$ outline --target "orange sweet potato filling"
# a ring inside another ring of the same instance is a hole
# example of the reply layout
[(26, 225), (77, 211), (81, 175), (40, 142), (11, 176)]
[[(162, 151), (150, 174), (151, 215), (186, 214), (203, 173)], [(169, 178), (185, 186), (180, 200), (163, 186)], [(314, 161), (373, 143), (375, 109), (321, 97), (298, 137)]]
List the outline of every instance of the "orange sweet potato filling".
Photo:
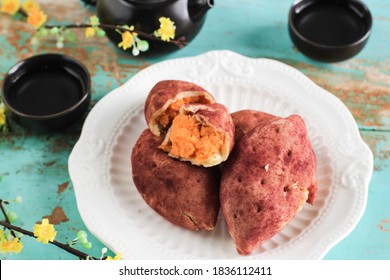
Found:
[(197, 103), (208, 104), (210, 103), (209, 100), (201, 96), (193, 96), (191, 97), (187, 97), (180, 99), (173, 103), (169, 105), (169, 106), (166, 111), (162, 113), (160, 117), (159, 122), (164, 128), (166, 128), (178, 114), (180, 107), (184, 105), (185, 104)]
[(173, 120), (170, 137), (170, 146), (166, 147), (161, 147), (165, 150), (167, 150), (172, 154), (178, 157), (190, 159), (195, 159), (201, 161), (205, 160), (211, 156), (211, 155), (219, 153), (224, 141), (224, 135), (221, 133), (216, 131), (209, 126), (205, 126), (198, 122), (193, 116), (185, 115), (179, 115)]

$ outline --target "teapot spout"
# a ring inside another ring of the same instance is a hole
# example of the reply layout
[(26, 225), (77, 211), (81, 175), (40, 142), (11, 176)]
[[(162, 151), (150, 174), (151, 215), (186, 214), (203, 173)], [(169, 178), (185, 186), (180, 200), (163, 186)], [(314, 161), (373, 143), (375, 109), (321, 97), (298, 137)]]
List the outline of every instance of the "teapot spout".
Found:
[(203, 19), (206, 14), (207, 11), (214, 6), (214, 0), (190, 0), (188, 6), (190, 17), (195, 21), (197, 21)]

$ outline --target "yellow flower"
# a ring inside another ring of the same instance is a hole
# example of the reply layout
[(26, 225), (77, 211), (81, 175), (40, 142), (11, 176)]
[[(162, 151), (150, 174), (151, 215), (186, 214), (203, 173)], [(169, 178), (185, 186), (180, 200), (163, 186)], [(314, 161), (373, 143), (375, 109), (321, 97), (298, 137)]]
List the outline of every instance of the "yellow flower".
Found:
[(3, 126), (6, 122), (6, 118), (4, 110), (4, 106), (3, 108), (2, 104), (0, 104), (0, 127)]
[(95, 15), (93, 15), (92, 17), (91, 15), (89, 22), (93, 27), (97, 27), (98, 26), (100, 22), (99, 18)]
[(134, 42), (134, 37), (132, 33), (128, 31), (126, 31), (122, 33), (122, 42), (119, 43), (118, 46), (119, 47), (123, 48), (123, 50), (126, 50), (132, 46)]
[(35, 9), (39, 10), (40, 8), (39, 4), (36, 1), (32, 0), (26, 0), (22, 6), (22, 8), (27, 14), (34, 10)]
[(42, 242), (44, 244), (48, 244), (49, 241), (54, 241), (54, 239), (57, 233), (54, 228), (54, 226), (50, 224), (48, 219), (43, 219), (41, 224), (35, 224), (33, 230), (34, 228), (34, 236), (37, 237), (37, 241), (40, 242)]
[(32, 9), (28, 14), (27, 22), (33, 26), (37, 29), (38, 29), (46, 22), (47, 18), (46, 14), (42, 11), (36, 8), (34, 9)]
[(170, 41), (170, 39), (174, 39), (175, 35), (176, 26), (175, 26), (173, 21), (169, 18), (164, 17), (160, 17), (159, 19), (160, 23), (160, 27), (157, 31), (157, 35), (164, 41)]
[(121, 260), (122, 254), (121, 253), (117, 253), (119, 254), (115, 254), (117, 255), (113, 258), (110, 256), (107, 257), (106, 260)]
[(1, 5), (1, 12), (6, 13), (12, 15), (13, 15), (19, 10), (20, 6), (20, 1), (18, 0), (2, 0)]
[(85, 31), (85, 35), (88, 39), (88, 37), (91, 37), (95, 36), (96, 33), (95, 28), (91, 27), (88, 27), (88, 29), (87, 27)]
[(4, 236), (4, 231), (2, 230), (0, 230), (0, 252), (3, 253), (8, 253), (6, 252), (13, 253), (19, 253), (22, 249), (23, 247), (23, 243), (19, 241), (19, 238), (14, 238), (11, 240), (10, 240)]

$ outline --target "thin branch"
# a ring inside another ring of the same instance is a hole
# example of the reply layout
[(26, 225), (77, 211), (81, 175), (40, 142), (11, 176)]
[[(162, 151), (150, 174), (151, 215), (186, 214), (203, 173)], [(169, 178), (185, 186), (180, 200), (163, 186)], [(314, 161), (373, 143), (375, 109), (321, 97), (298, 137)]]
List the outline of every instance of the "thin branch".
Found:
[(135, 30), (129, 30), (128, 28), (120, 26), (107, 24), (100, 24), (96, 25), (86, 24), (69, 24), (65, 25), (45, 25), (44, 27), (48, 29), (55, 28), (55, 27), (60, 28), (72, 29), (83, 28), (95, 27), (100, 28), (114, 30), (127, 31), (131, 32), (136, 33), (142, 37), (152, 40), (157, 41), (174, 44), (181, 48), (186, 44), (188, 44), (185, 40), (184, 36), (176, 40), (164, 41), (156, 37), (152, 34), (151, 34), (134, 29)]
[[(89, 259), (97, 260), (97, 258), (92, 257), (78, 250), (73, 248), (66, 244), (64, 244), (54, 240), (54, 241), (48, 243), (50, 243), (68, 252), (69, 253), (74, 255), (84, 260)], [(22, 234), (35, 238), (34, 233), (6, 222), (4, 222), (0, 220), (0, 225), (1, 225), (11, 230), (22, 233)]]
[[(184, 40), (186, 40), (185, 36), (183, 36), (175, 40), (173, 40), (165, 41), (157, 37), (152, 33), (148, 33), (134, 29), (135, 30), (128, 30), (130, 29), (122, 26), (107, 24), (100, 23), (96, 25), (88, 24), (82, 23), (84, 24), (74, 24), (56, 25), (52, 25), (46, 24), (42, 27), (49, 29), (56, 27), (59, 28), (75, 29), (80, 28), (86, 28), (93, 27), (113, 30), (128, 31), (136, 33), (142, 37), (152, 40), (166, 43), (175, 44), (177, 47), (182, 48), (189, 43)], [(28, 15), (21, 7), (18, 11), (22, 16), (27, 17)]]
[[(1, 211), (3, 214), (5, 218), (5, 220), (8, 224), (12, 224), (11, 223), (9, 219), (5, 209), (3, 203), (6, 204), (8, 204), (8, 202), (1, 199), (0, 200), (0, 205)], [(11, 230), (11, 235), (15, 238), (16, 236), (14, 232), (12, 231)]]

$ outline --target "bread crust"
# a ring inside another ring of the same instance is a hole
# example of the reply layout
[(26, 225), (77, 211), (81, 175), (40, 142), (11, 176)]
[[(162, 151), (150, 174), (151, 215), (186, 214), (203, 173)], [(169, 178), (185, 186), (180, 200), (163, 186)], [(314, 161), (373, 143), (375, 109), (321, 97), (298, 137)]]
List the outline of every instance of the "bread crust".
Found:
[(158, 124), (158, 119), (165, 110), (167, 110), (168, 106), (182, 98), (199, 96), (203, 97), (207, 103), (214, 103), (215, 101), (213, 96), (207, 91), (203, 88), (196, 84), (184, 81), (178, 80), (165, 80), (157, 83), (151, 90), (148, 95), (145, 103), (144, 112), (146, 121), (151, 131), (154, 135), (159, 136), (163, 132), (163, 128)]
[(174, 224), (190, 230), (211, 230), (215, 227), (219, 210), (219, 173), (217, 169), (213, 168), (204, 168), (174, 159), (170, 157), (158, 147), (162, 140), (162, 137), (156, 137), (148, 130), (144, 130), (134, 147), (131, 155), (132, 173), (134, 183), (138, 191), (147, 204), (164, 218)]
[(227, 162), (223, 165), (220, 192), (221, 208), (226, 221), (228, 230), (233, 239), (238, 252), (243, 255), (249, 254), (264, 242), (282, 230), (300, 210), (305, 201), (314, 202), (317, 185), (312, 181), (315, 177), (316, 161), (307, 133), (304, 121), (301, 117), (294, 115), (287, 118), (282, 118), (264, 122), (249, 131), (236, 145)]
[(279, 117), (264, 112), (253, 110), (241, 110), (231, 114), (235, 127), (235, 142), (237, 142), (246, 134), (255, 127), (257, 126), (263, 122), (279, 118)]

